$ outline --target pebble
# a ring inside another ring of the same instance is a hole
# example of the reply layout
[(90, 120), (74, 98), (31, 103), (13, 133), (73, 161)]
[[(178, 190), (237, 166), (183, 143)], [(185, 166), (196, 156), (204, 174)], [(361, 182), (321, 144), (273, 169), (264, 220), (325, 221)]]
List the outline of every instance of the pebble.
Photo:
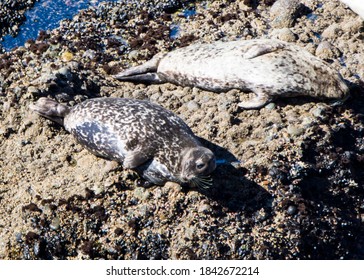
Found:
[(270, 35), (270, 38), (275, 39), (277, 39), (288, 42), (295, 42), (296, 40), (296, 35), (292, 32), (290, 28), (281, 28), (279, 29), (273, 29), (273, 30)]
[(137, 50), (133, 50), (129, 52), (128, 56), (129, 60), (133, 60), (131, 61), (135, 60), (136, 61), (138, 59), (139, 53)]
[(72, 74), (69, 68), (67, 67), (63, 67), (59, 69), (58, 72), (60, 74), (66, 77), (68, 78), (66, 79), (71, 79), (69, 78), (73, 75)]
[(271, 110), (275, 109), (276, 108), (276, 104), (273, 102), (269, 103), (265, 106), (266, 109)]
[(301, 135), (304, 131), (304, 129), (300, 127), (293, 125), (289, 125), (287, 128), (287, 132), (292, 136), (297, 136)]
[(55, 217), (52, 221), (50, 225), (50, 228), (54, 230), (58, 230), (60, 226), (60, 219), (57, 217)]
[(39, 93), (39, 89), (37, 87), (33, 86), (29, 86), (27, 89), (27, 93), (32, 94), (30, 95), (35, 95)]
[(332, 59), (338, 57), (339, 53), (340, 54), (338, 50), (332, 45), (327, 41), (322, 41), (318, 46), (315, 52), (315, 55), (323, 59)]
[[(95, 195), (97, 195), (101, 194), (104, 190), (104, 188), (100, 185), (95, 185), (91, 188)], [(110, 184), (110, 182), (106, 182), (105, 180), (105, 187), (107, 187), (106, 185)]]
[(17, 242), (22, 243), (23, 241), (22, 236), (23, 238), (22, 233), (18, 232), (15, 234), (15, 238)]
[(134, 192), (134, 196), (139, 199), (141, 200), (145, 200), (149, 198), (150, 194), (150, 191), (145, 188), (141, 187), (136, 187), (138, 188), (135, 188)]
[(314, 108), (310, 111), (315, 117), (319, 118), (323, 118), (324, 117), (325, 109), (324, 107), (319, 106)]
[(289, 215), (295, 215), (297, 212), (297, 207), (292, 205), (288, 207), (287, 212)]
[(199, 109), (200, 107), (198, 103), (196, 101), (192, 100), (188, 102), (187, 105), (187, 109), (190, 111), (195, 111)]
[(68, 62), (72, 60), (73, 58), (73, 54), (71, 52), (67, 51), (66, 50), (63, 54), (62, 52), (61, 58), (63, 61)]

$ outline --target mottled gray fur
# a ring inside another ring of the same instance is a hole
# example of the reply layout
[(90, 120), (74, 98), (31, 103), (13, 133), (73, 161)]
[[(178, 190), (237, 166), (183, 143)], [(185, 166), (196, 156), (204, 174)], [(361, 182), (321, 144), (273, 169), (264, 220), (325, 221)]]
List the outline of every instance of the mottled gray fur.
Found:
[(208, 175), (216, 168), (215, 157), (211, 151), (203, 147), (191, 130), (178, 116), (158, 105), (145, 101), (122, 98), (96, 98), (85, 101), (71, 108), (67, 107), (47, 98), (41, 98), (30, 108), (41, 115), (63, 124), (66, 130), (73, 134), (77, 140), (89, 150), (96, 155), (122, 163), (124, 168), (131, 168), (137, 170), (146, 179), (155, 184), (163, 184), (167, 181), (173, 181), (181, 183), (189, 183), (202, 187), (209, 187)]
[(329, 99), (342, 100), (346, 98), (349, 92), (347, 85), (338, 72), (327, 63), (314, 56), (304, 49), (294, 44), (272, 39), (255, 39), (226, 42), (216, 42), (209, 44), (196, 44), (175, 50), (165, 54), (159, 54), (144, 64), (126, 70), (114, 76), (120, 80), (125, 81), (159, 83), (169, 82), (184, 86), (197, 87), (216, 92), (223, 92), (233, 89), (238, 89), (244, 92), (252, 92), (256, 94), (255, 98), (239, 104), (242, 109), (255, 109), (263, 106), (278, 97), (308, 96), (320, 99)]

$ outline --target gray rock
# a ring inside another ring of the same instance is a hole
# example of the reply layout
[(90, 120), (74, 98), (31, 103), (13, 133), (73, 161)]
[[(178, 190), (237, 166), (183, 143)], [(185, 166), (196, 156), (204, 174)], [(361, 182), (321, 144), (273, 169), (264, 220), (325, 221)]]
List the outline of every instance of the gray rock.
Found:
[(270, 10), (270, 12), (271, 26), (275, 28), (282, 28), (293, 27), (297, 18), (301, 16), (304, 10), (304, 5), (298, 0), (277, 0), (273, 5)]
[(198, 110), (200, 106), (199, 105), (196, 101), (192, 100), (187, 103), (187, 107), (189, 111), (194, 111)]
[(275, 39), (277, 39), (282, 40), (288, 42), (295, 42), (296, 40), (296, 35), (288, 28), (283, 28), (279, 29), (273, 29), (270, 35), (270, 38)]
[(328, 42), (326, 41), (322, 41), (318, 46), (315, 52), (315, 55), (323, 59), (332, 59), (337, 57), (340, 55), (340, 51)]

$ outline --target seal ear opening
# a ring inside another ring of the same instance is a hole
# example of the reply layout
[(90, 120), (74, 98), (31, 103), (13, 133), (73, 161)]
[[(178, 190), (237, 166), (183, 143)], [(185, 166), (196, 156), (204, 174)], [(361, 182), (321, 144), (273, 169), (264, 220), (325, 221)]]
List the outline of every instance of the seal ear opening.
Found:
[(63, 125), (63, 120), (66, 114), (70, 111), (70, 107), (60, 104), (53, 100), (48, 98), (42, 97), (36, 103), (32, 104), (29, 105), (29, 108), (34, 111), (38, 114), (51, 120)]

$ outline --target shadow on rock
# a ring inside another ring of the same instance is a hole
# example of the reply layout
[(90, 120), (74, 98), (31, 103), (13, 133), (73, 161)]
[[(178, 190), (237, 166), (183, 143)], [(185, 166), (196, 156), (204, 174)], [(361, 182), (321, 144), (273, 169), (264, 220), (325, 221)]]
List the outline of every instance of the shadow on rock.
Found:
[(270, 193), (268, 192), (262, 187), (254, 182), (247, 179), (245, 177), (247, 170), (241, 167), (240, 166), (239, 161), (235, 156), (225, 149), (219, 146), (202, 139), (200, 139), (203, 144), (214, 152), (216, 156), (218, 165), (213, 174), (213, 179), (214, 183), (212, 189), (200, 190), (200, 192), (229, 210), (235, 212), (243, 210), (252, 213), (262, 208), (271, 208), (273, 199)]
[(364, 232), (363, 219), (364, 207), (363, 203), (364, 199), (364, 120), (363, 116), (364, 108), (363, 88), (358, 87), (353, 92), (351, 97), (343, 106), (335, 108), (332, 116), (329, 120), (330, 138), (329, 142), (319, 139), (312, 139), (306, 143), (306, 147), (303, 151), (303, 159), (312, 165), (311, 175), (303, 177), (299, 185), (301, 196), (306, 202), (309, 219), (301, 224), (302, 239), (299, 247), (302, 254), (305, 258), (324, 259), (328, 258), (359, 259), (364, 258)]

